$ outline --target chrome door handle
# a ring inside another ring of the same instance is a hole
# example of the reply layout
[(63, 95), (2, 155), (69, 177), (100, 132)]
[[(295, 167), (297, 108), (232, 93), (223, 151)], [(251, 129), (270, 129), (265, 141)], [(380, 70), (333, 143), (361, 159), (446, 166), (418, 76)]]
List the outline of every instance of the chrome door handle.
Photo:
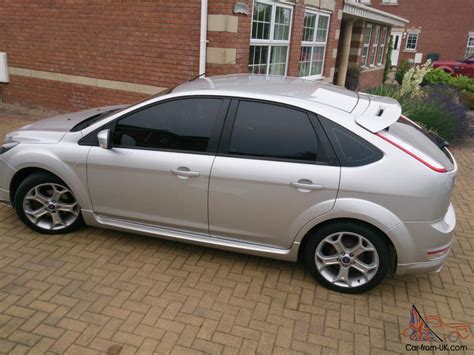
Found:
[(199, 172), (191, 171), (189, 168), (185, 167), (180, 167), (177, 169), (171, 170), (172, 173), (180, 178), (199, 177), (200, 175), (200, 173)]
[(324, 189), (324, 185), (317, 184), (313, 184), (312, 181), (308, 180), (300, 180), (297, 182), (293, 182), (292, 181), (291, 186), (297, 188), (298, 190), (305, 191), (316, 190), (320, 190)]

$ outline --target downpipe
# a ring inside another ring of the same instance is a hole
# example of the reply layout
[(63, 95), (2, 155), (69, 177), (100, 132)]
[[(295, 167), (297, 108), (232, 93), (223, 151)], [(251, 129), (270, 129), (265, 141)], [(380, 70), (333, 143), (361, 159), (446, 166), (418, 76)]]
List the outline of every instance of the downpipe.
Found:
[(199, 69), (199, 76), (204, 77), (206, 72), (207, 38), (207, 34), (208, 12), (208, 0), (201, 0), (201, 16), (200, 39), (200, 46)]

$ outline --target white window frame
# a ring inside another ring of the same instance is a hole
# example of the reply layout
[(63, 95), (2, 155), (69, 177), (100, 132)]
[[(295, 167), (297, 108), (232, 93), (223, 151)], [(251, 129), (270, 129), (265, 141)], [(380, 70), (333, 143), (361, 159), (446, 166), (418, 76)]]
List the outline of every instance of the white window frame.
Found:
[[(317, 47), (324, 47), (323, 53), (323, 57), (321, 74), (305, 76), (301, 78), (310, 79), (322, 79), (324, 74), (325, 58), (327, 49), (328, 41), (330, 26), (331, 17), (328, 13), (307, 9), (305, 9), (305, 13), (309, 13), (312, 14), (317, 15), (315, 23), (313, 41), (303, 41), (302, 39), (300, 50), (300, 56), (302, 47), (311, 47), (311, 57), (312, 59), (314, 49)], [(324, 42), (317, 42), (316, 38), (319, 20), (320, 17), (328, 17), (328, 25)], [(310, 61), (310, 68), (309, 72), (311, 73), (312, 61)], [(298, 71), (299, 73), (299, 68), (301, 64), (300, 60), (298, 63)], [(303, 27), (303, 35), (304, 33), (304, 25)]]
[[(370, 49), (370, 60), (369, 65), (370, 67), (374, 67), (377, 61), (377, 56), (378, 48), (380, 40), (380, 33), (381, 27), (377, 25), (375, 28), (374, 41)], [(373, 61), (372, 58), (372, 53), (373, 55)]]
[[(419, 33), (417, 32), (408, 32), (407, 35), (405, 46), (405, 50), (408, 51), (416, 51), (416, 50), (418, 43), (419, 37)], [(410, 35), (414, 35), (416, 36), (415, 47), (416, 48), (408, 48), (409, 39)]]
[(377, 65), (383, 65), (384, 61), (385, 53), (385, 47), (387, 39), (388, 33), (388, 28), (386, 27), (384, 27), (380, 30), (383, 31), (384, 35), (381, 42), (380, 43), (380, 49), (378, 55)]
[[(270, 34), (269, 39), (252, 39), (252, 29), (250, 35), (250, 46), (268, 46), (268, 54), (266, 71), (266, 75), (269, 75), (270, 66), (271, 54), (272, 47), (276, 47), (280, 46), (287, 47), (286, 59), (285, 64), (285, 70), (284, 75), (286, 76), (288, 71), (291, 36), (292, 25), (294, 13), (294, 7), (290, 5), (278, 2), (271, 1), (267, 0), (253, 0), (252, 5), (251, 25), (253, 28), (254, 4), (259, 3), (273, 6), (272, 9), (270, 24)], [(276, 7), (286, 8), (291, 11), (289, 27), (288, 40), (274, 40), (274, 32), (276, 12)], [(250, 70), (251, 64), (249, 61), (248, 67)]]
[(370, 45), (372, 38), (373, 27), (372, 24), (367, 24), (365, 30), (365, 31), (369, 31), (370, 28), (370, 35), (369, 33), (368, 43), (365, 43), (366, 32), (364, 32), (363, 43), (363, 48), (362, 52), (363, 54), (365, 50), (367, 50), (365, 56), (362, 56), (365, 58), (363, 63), (362, 64), (363, 67), (367, 67), (368, 65), (368, 61), (369, 55)]
[(398, 0), (383, 0), (381, 1), (382, 5), (388, 5), (386, 4), (393, 5), (398, 5)]
[[(469, 34), (468, 37), (465, 54), (465, 58), (471, 55), (474, 55), (474, 34)], [(470, 46), (470, 42), (472, 38), (473, 43)]]

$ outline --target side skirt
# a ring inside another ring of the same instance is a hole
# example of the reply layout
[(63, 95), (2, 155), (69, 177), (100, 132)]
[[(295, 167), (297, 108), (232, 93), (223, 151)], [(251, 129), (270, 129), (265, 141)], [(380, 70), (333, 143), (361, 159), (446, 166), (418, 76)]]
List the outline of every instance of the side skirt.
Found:
[(202, 234), (196, 234), (144, 224), (116, 219), (95, 214), (93, 211), (86, 210), (82, 210), (82, 215), (87, 225), (95, 227), (103, 228), (161, 238), (169, 240), (178, 241), (230, 251), (288, 261), (296, 261), (298, 256), (299, 242), (295, 242), (290, 249), (283, 249), (255, 244), (241, 242), (233, 240), (207, 236)]

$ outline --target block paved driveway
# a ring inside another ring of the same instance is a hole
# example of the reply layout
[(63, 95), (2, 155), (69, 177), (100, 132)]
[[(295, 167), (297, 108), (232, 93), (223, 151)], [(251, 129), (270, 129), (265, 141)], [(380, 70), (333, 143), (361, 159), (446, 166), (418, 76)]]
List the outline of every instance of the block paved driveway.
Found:
[[(0, 352), (23, 353), (63, 353), (80, 354), (113, 352), (121, 347), (121, 354), (136, 353), (285, 353), (370, 353), (402, 353), (408, 340), (400, 334), (408, 326), (410, 306), (414, 302), (423, 314), (438, 314), (446, 321), (458, 321), (474, 325), (474, 144), (453, 150), (461, 168), (455, 195), (458, 225), (454, 247), (444, 269), (438, 274), (389, 278), (378, 288), (364, 295), (344, 295), (329, 291), (318, 285), (304, 271), (302, 265), (237, 254), (129, 234), (90, 228), (69, 235), (49, 237), (34, 233), (23, 226), (11, 209), (0, 207)], [(1, 115), (0, 134), (31, 122), (30, 118)], [(474, 343), (472, 335), (469, 341), (470, 351), (474, 352)]]

